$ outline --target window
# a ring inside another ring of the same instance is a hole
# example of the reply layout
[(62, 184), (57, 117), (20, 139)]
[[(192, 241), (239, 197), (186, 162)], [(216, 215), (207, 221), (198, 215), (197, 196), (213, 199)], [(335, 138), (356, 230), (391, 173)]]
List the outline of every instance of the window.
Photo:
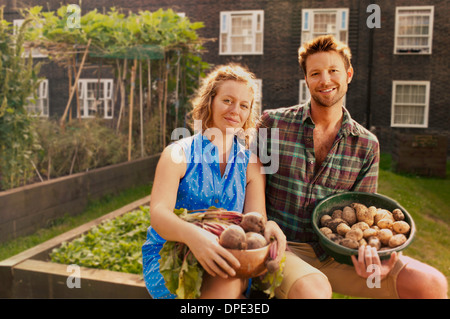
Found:
[(82, 118), (88, 118), (97, 116), (109, 119), (113, 119), (113, 105), (112, 101), (113, 83), (113, 79), (80, 79), (78, 84), (80, 103), (80, 112)]
[(302, 9), (302, 24), (301, 43), (311, 40), (318, 36), (331, 34), (338, 40), (347, 43), (348, 41), (348, 23), (349, 9)]
[(257, 82), (258, 91), (255, 95), (254, 107), (256, 115), (261, 115), (262, 103), (262, 79), (255, 79), (256, 84)]
[[(32, 58), (43, 58), (47, 57), (47, 55), (43, 53), (37, 48), (33, 48), (31, 52), (32, 56)], [(17, 31), (22, 25), (25, 20), (23, 19), (14, 19), (13, 22), (14, 32), (18, 32)], [(24, 53), (24, 54), (27, 58), (29, 55), (29, 49), (25, 48)], [(33, 27), (30, 22), (30, 26), (31, 28)]]
[(260, 10), (255, 11), (236, 11), (230, 12), (228, 11), (220, 13), (220, 37), (219, 50), (221, 55), (235, 55), (258, 54), (263, 54), (263, 37), (264, 11)]
[(310, 93), (305, 80), (300, 80), (299, 85), (299, 104), (305, 104), (310, 98)]
[(43, 117), (49, 117), (49, 111), (48, 88), (48, 80), (44, 78), (40, 83), (36, 93), (33, 95), (27, 98), (28, 104), (24, 106), (30, 114)]
[(430, 88), (430, 83), (427, 81), (393, 81), (392, 105), (391, 126), (396, 127), (428, 127), (429, 92)]
[(433, 18), (434, 10), (434, 6), (427, 6), (425, 7), (396, 7), (396, 14), (395, 40), (394, 49), (394, 54), (431, 54), (432, 44)]

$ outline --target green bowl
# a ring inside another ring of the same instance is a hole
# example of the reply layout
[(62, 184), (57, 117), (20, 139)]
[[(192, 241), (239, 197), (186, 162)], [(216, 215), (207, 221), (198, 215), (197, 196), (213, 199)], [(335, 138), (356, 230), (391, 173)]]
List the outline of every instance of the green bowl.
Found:
[(403, 244), (397, 247), (380, 251), (378, 253), (381, 259), (387, 259), (395, 251), (400, 252), (410, 245), (415, 235), (416, 228), (413, 220), (410, 214), (398, 203), (394, 200), (386, 196), (375, 193), (353, 192), (345, 192), (332, 195), (320, 201), (313, 211), (312, 220), (314, 232), (319, 236), (319, 242), (325, 251), (337, 261), (346, 264), (353, 265), (351, 258), (352, 255), (358, 255), (358, 250), (345, 247), (334, 242), (329, 239), (319, 230), (320, 218), (326, 214), (330, 214), (337, 209), (342, 209), (352, 203), (357, 202), (368, 206), (373, 206), (391, 211), (398, 208), (405, 214), (405, 221), (409, 223), (411, 228), (407, 241)]

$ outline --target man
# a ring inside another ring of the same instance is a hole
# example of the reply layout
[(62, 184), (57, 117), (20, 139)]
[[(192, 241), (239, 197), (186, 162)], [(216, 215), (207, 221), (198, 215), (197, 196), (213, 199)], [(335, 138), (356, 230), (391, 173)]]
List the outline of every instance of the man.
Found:
[[(447, 282), (445, 277), (436, 269), (400, 254), (393, 253), (389, 260), (381, 262), (376, 250), (368, 246), (359, 248), (358, 258), (353, 259), (354, 267), (336, 262), (323, 251), (312, 228), (311, 221), (312, 212), (318, 201), (334, 193), (348, 191), (377, 192), (379, 145), (376, 136), (352, 119), (349, 113), (343, 105), (344, 98), (354, 73), (351, 63), (351, 53), (349, 47), (330, 36), (322, 36), (304, 44), (299, 50), (299, 59), (311, 97), (310, 101), (304, 105), (265, 111), (259, 128), (277, 128), (279, 136), (278, 171), (267, 175), (266, 202), (268, 218), (278, 223), (287, 237), (290, 251), (286, 252), (285, 280), (277, 292), (277, 298), (330, 298), (332, 291), (347, 295), (377, 298), (447, 298)], [(366, 282), (369, 275), (367, 265), (376, 264), (381, 270), (381, 288), (369, 288)], [(269, 135), (267, 148), (271, 150), (271, 139)]]

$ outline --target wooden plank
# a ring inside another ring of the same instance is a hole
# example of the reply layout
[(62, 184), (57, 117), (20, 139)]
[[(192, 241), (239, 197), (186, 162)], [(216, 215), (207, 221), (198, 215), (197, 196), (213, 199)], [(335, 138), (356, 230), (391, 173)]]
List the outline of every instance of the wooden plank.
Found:
[(67, 213), (73, 215), (83, 211), (88, 198), (97, 199), (107, 194), (115, 194), (121, 190), (152, 181), (154, 173), (160, 154), (156, 154), (145, 158), (101, 168), (34, 184), (21, 187), (0, 193), (0, 242), (19, 236), (26, 235), (39, 228), (46, 227), (49, 219), (61, 217)]
[[(145, 286), (145, 282), (140, 275), (117, 272), (105, 270), (82, 267), (79, 268), (79, 277), (68, 278), (75, 275), (73, 269), (69, 269), (67, 265), (60, 264), (30, 259), (25, 261), (14, 267), (14, 281), (12, 285), (12, 298), (150, 298)], [(80, 285), (69, 287), (67, 281), (72, 284), (76, 283)]]
[[(112, 212), (102, 216), (94, 220), (53, 238), (47, 241), (0, 262), (0, 298), (12, 298), (14, 290), (16, 286), (15, 279), (17, 274), (15, 267), (31, 259), (44, 261), (48, 260), (48, 255), (51, 250), (59, 245), (64, 241), (70, 241), (88, 231), (93, 227), (109, 219), (115, 218), (121, 215), (138, 208), (144, 205), (148, 205), (150, 201), (150, 195), (122, 207)], [(115, 289), (109, 286), (104, 289), (108, 290)], [(27, 272), (28, 276), (33, 276), (31, 272)], [(39, 277), (41, 279), (46, 277), (47, 275)], [(51, 276), (47, 280), (53, 280)], [(19, 293), (24, 296), (27, 294)], [(35, 278), (34, 280), (40, 281)]]
[(73, 215), (78, 214), (84, 210), (88, 204), (88, 200), (85, 196), (80, 198), (77, 198), (71, 201), (65, 201), (56, 206), (37, 211), (33, 214), (5, 222), (0, 225), (0, 241), (4, 241), (22, 236), (30, 235), (43, 227), (48, 227), (52, 221), (66, 214)]

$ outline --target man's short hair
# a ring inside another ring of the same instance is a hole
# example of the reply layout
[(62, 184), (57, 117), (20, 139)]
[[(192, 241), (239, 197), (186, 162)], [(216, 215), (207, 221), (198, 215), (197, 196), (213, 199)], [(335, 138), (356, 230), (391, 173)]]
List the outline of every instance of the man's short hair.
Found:
[(351, 51), (349, 47), (344, 43), (335, 39), (332, 35), (323, 35), (325, 36), (320, 36), (310, 41), (306, 42), (299, 48), (298, 53), (299, 62), (302, 68), (305, 75), (306, 75), (306, 61), (309, 56), (321, 52), (327, 52), (334, 51), (340, 54), (343, 59), (346, 70), (351, 66)]

